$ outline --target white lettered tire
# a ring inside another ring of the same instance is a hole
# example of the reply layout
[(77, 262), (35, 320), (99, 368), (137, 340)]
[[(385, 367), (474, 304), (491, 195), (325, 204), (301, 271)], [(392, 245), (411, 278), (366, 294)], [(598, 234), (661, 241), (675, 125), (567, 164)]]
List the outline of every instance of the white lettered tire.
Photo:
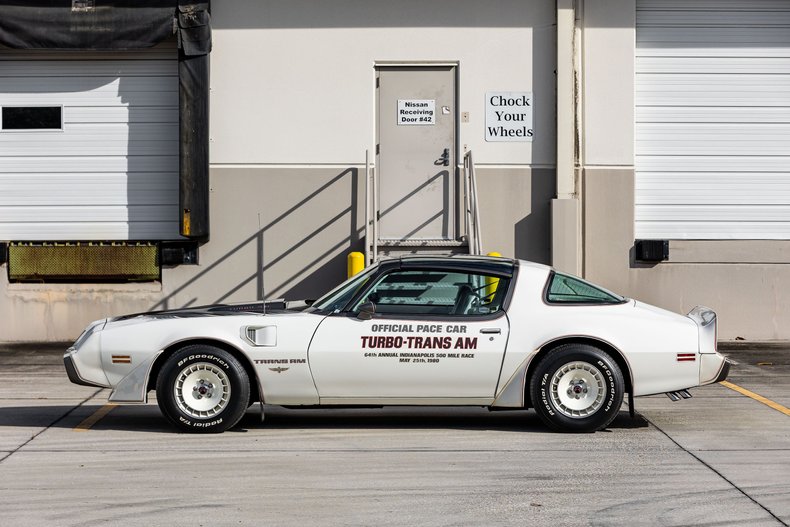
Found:
[(249, 378), (244, 368), (235, 357), (226, 351), (212, 346), (204, 345), (189, 345), (178, 351), (168, 358), (161, 370), (157, 379), (156, 389), (158, 404), (164, 416), (179, 429), (190, 432), (205, 433), (215, 433), (222, 432), (236, 425), (243, 416), (248, 406), (250, 391)]
[(555, 430), (569, 432), (592, 432), (606, 428), (617, 415), (623, 402), (624, 382), (621, 370), (609, 354), (591, 345), (574, 343), (560, 346), (548, 353), (538, 364), (530, 381), (530, 394), (532, 405), (540, 418), (546, 425)]

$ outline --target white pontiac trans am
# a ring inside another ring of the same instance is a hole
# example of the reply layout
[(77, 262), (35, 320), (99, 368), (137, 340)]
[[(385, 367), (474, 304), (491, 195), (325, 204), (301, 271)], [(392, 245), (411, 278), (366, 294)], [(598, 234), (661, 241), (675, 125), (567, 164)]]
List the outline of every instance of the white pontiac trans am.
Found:
[(534, 408), (546, 425), (560, 431), (591, 432), (607, 427), (618, 413), (627, 392), (633, 414), (633, 397), (664, 393), (674, 400), (691, 397), (685, 389), (724, 380), (730, 364), (716, 349), (716, 314), (701, 306), (684, 316), (619, 296), (580, 279), (535, 263), (501, 258), (455, 256), (451, 257), (405, 257), (376, 263), (314, 302), (232, 304), (138, 314), (96, 321), (89, 325), (63, 358), (68, 375), (73, 383), (113, 389), (108, 400), (118, 403), (145, 403), (149, 391), (155, 389), (160, 410), (179, 429), (197, 432), (221, 432), (235, 425), (254, 402), (291, 407), (397, 405), (462, 405), (506, 409)]

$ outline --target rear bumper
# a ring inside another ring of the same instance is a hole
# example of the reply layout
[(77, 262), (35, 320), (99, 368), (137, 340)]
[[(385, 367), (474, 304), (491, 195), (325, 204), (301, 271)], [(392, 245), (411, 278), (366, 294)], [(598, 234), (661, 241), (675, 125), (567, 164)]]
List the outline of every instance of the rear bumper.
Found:
[(726, 380), (728, 376), (732, 363), (729, 359), (725, 359), (718, 376), (713, 382), (716, 383)]
[(719, 352), (714, 353), (699, 354), (700, 363), (699, 378), (699, 385), (705, 385), (715, 383), (726, 379), (729, 373), (732, 362)]

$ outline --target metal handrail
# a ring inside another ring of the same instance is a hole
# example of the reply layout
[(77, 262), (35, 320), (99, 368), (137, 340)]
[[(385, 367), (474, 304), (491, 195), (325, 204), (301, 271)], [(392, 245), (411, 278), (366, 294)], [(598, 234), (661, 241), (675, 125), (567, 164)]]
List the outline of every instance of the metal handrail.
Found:
[(365, 245), (365, 266), (372, 264), (371, 255), (371, 247), (370, 243), (372, 226), (370, 217), (371, 211), (371, 200), (370, 167), (369, 150), (365, 150), (365, 237), (364, 241)]
[(476, 174), (470, 151), (470, 176), (472, 192), (472, 201), (474, 216), (475, 244), (475, 254), (482, 254), (482, 242), (479, 209), (479, 201), (478, 196)]
[(380, 215), (379, 210), (380, 205), (379, 203), (378, 180), (376, 165), (372, 163), (371, 170), (372, 192), (372, 198), (373, 208), (372, 215), (373, 229), (372, 238), (373, 242), (372, 249), (372, 262), (376, 262), (378, 258), (379, 228), (379, 219)]
[(465, 228), (467, 243), (467, 248), (471, 255), (473, 244), (473, 235), (471, 209), (470, 189), (469, 170), (469, 160), (470, 162), (469, 151), (464, 155), (463, 162), (463, 177), (464, 199), (464, 212)]
[[(379, 198), (377, 190), (378, 183), (375, 167), (370, 160), (370, 151), (366, 149), (365, 156), (365, 252), (366, 266), (376, 262), (378, 258), (379, 226)], [(467, 151), (463, 158), (465, 219), (467, 242), (469, 254), (482, 254), (482, 246), (476, 175), (471, 151)]]
[(464, 175), (465, 215), (468, 249), (470, 254), (482, 254), (482, 243), (480, 229), (480, 223), (476, 177), (472, 153), (472, 151), (467, 151), (464, 156)]
[(365, 252), (366, 265), (370, 265), (378, 259), (378, 197), (375, 165), (370, 162), (370, 151), (366, 149), (365, 156)]

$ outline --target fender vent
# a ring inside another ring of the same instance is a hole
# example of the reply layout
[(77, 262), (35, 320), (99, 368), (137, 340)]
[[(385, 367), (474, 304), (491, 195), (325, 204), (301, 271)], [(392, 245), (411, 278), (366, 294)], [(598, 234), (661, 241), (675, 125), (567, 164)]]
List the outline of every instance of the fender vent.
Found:
[(260, 346), (271, 347), (277, 345), (277, 326), (249, 326), (242, 329), (242, 334), (248, 342), (255, 346)]

